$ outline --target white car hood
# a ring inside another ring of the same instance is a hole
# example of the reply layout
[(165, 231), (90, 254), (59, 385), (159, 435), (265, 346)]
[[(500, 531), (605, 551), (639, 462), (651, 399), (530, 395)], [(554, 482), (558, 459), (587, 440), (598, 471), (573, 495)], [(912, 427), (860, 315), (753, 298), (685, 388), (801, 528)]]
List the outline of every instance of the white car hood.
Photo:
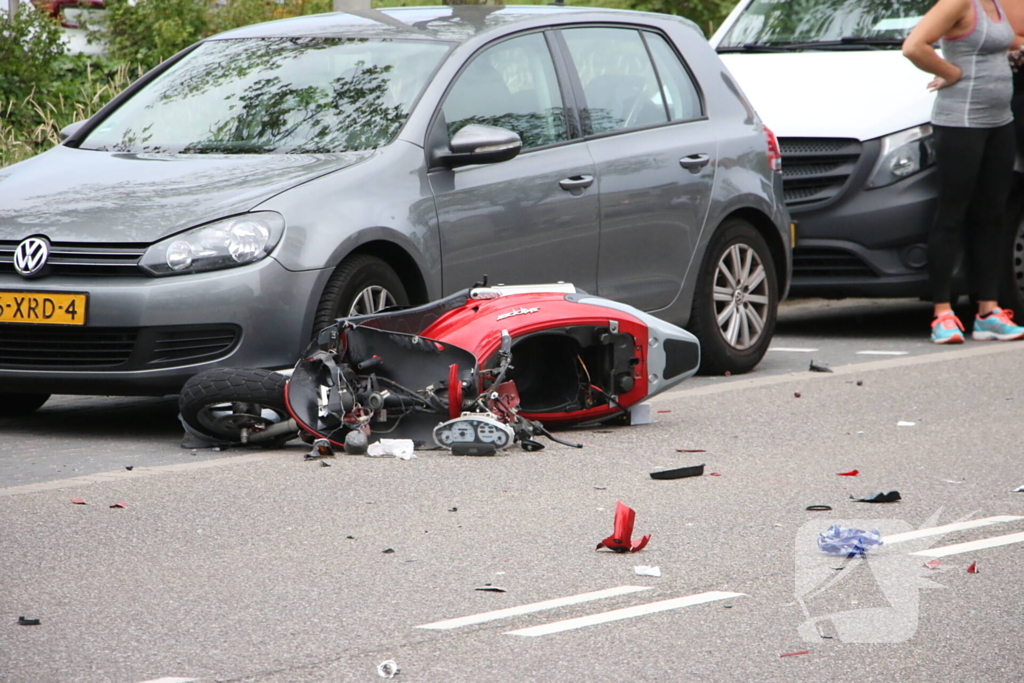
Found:
[(779, 137), (845, 137), (864, 141), (929, 122), (934, 96), (926, 87), (932, 76), (916, 68), (897, 50), (857, 51), (809, 51), (789, 53), (728, 53), (720, 55), (767, 126)]

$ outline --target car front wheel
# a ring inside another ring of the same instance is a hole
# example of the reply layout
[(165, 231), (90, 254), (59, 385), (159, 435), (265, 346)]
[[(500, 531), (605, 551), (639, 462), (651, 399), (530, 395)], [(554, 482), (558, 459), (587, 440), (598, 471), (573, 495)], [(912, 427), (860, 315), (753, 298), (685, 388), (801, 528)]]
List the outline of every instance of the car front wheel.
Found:
[(356, 254), (343, 261), (330, 278), (318, 305), (313, 330), (314, 334), (319, 330), (332, 324), (339, 318), (376, 313), (385, 308), (409, 305), (409, 299), (402, 281), (391, 267), (380, 258), (366, 254)]
[(689, 328), (701, 342), (701, 374), (745, 373), (758, 365), (768, 348), (775, 328), (778, 302), (778, 287), (774, 264), (765, 240), (755, 228), (744, 220), (732, 219), (722, 225), (712, 238), (700, 268)]
[(1024, 201), (1016, 199), (1018, 192), (1014, 196), (1008, 208), (1009, 224), (1000, 253), (1004, 255), (1004, 268), (1002, 275), (1000, 303), (1002, 307), (1013, 310), (1018, 321), (1024, 319)]

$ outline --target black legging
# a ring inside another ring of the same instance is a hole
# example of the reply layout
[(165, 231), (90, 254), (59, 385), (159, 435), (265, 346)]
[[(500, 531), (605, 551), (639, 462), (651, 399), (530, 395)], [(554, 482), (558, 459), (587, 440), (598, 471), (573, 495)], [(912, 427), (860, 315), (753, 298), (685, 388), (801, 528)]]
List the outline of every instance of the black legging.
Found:
[[(999, 294), (999, 246), (1006, 205), (1012, 185), (1015, 150), (1014, 123), (994, 128), (966, 128), (935, 126), (936, 169), (939, 187), (937, 213), (928, 244), (929, 273), (934, 303), (947, 303), (951, 301), (951, 281), (962, 232), (967, 231), (971, 270), (977, 301), (996, 301)], [(967, 225), (969, 214), (972, 225)]]

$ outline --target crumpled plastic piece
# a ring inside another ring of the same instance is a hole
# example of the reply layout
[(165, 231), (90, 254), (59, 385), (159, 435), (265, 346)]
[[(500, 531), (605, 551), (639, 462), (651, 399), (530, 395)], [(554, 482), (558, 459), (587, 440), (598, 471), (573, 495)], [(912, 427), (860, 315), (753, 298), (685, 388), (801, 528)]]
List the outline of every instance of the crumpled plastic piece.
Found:
[(409, 460), (416, 457), (413, 452), (414, 446), (412, 439), (380, 439), (379, 441), (369, 445), (367, 451), (367, 455), (371, 457), (382, 457), (391, 456), (405, 460)]
[(634, 570), (636, 575), (644, 576), (661, 577), (662, 574), (659, 566), (642, 566), (634, 566)]
[(116, 502), (108, 507), (113, 508), (123, 508), (121, 509), (127, 508), (127, 504), (123, 502)]
[(858, 498), (853, 502), (880, 503), (889, 503), (901, 500), (901, 494), (897, 491), (894, 490), (887, 493), (880, 492), (871, 497)]
[(1024, 485), (1022, 485), (1011, 491), (1014, 492), (1024, 492)]
[(313, 460), (331, 457), (335, 457), (335, 452), (329, 440), (324, 438), (319, 438), (314, 441), (312, 445), (312, 450), (304, 456), (304, 460)]
[(70, 499), (71, 504), (82, 505), (86, 505), (86, 501), (84, 499), (80, 499), (76, 498), (77, 499)]
[(967, 569), (966, 572), (974, 574), (979, 573), (977, 567), (977, 562), (973, 562)]
[(813, 372), (833, 373), (834, 371), (830, 368), (824, 365), (818, 364), (811, 360), (809, 366), (809, 370)]
[(36, 618), (27, 618), (23, 616), (19, 616), (17, 624), (24, 626), (30, 626), (41, 625), (41, 620)]
[(837, 476), (856, 476), (859, 474), (859, 470), (855, 469), (850, 471), (845, 472), (837, 473)]
[(941, 561), (936, 559), (937, 560), (932, 560), (924, 563), (924, 566), (930, 569), (937, 569), (941, 565)]
[(380, 663), (377, 668), (378, 675), (383, 678), (392, 678), (401, 671), (395, 660), (387, 660), (387, 661)]
[(872, 548), (884, 544), (880, 534), (877, 530), (867, 531), (833, 525), (819, 535), (818, 546), (821, 551), (831, 555), (836, 555), (850, 557), (863, 555)]
[(637, 552), (647, 545), (651, 537), (649, 534), (642, 537), (637, 543), (633, 543), (631, 537), (633, 530), (635, 518), (635, 511), (619, 501), (616, 507), (613, 534), (597, 544), (596, 549), (607, 548), (617, 553), (632, 552)]

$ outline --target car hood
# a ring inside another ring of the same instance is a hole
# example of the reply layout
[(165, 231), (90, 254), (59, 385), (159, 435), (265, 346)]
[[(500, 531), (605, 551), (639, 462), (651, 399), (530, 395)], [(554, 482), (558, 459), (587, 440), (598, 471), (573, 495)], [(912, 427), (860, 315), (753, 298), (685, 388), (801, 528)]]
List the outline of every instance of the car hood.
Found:
[(916, 68), (897, 50), (871, 51), (811, 51), (788, 53), (728, 53), (720, 55), (767, 126), (779, 137), (845, 137), (864, 141), (929, 122), (934, 96), (926, 87), (932, 76)]
[(265, 200), (303, 182), (352, 165), (373, 155), (374, 151), (316, 155), (216, 155), (120, 154), (59, 147), (0, 171), (0, 240), (17, 240), (39, 233), (57, 242), (115, 243), (150, 243), (193, 226), (251, 210)]

